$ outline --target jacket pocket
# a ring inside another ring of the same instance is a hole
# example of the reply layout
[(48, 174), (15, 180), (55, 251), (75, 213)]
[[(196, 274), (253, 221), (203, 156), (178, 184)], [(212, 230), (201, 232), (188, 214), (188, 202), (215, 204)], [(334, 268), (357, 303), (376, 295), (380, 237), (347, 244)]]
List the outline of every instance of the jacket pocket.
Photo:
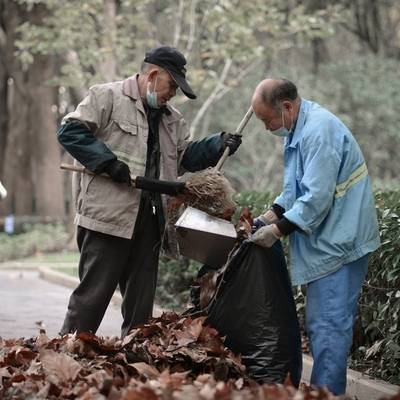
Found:
[(138, 126), (128, 121), (118, 120), (114, 120), (114, 122), (120, 130), (121, 130), (125, 133), (135, 136), (139, 135), (138, 134)]
[(138, 126), (128, 121), (120, 120), (113, 120), (111, 134), (107, 143), (113, 151), (116, 150), (124, 153), (128, 155), (136, 152), (138, 145)]
[(120, 161), (124, 162), (129, 166), (130, 170), (133, 175), (143, 175), (145, 171), (147, 151), (147, 142), (143, 141), (140, 129), (143, 129), (136, 124), (126, 120), (120, 119), (116, 120), (112, 120), (111, 133), (106, 143)]

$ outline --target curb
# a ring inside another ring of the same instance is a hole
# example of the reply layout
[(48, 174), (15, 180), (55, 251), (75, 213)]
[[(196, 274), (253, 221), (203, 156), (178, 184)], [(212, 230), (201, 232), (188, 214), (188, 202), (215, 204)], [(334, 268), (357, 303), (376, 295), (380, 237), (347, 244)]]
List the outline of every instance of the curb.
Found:
[(56, 269), (58, 268), (71, 267), (76, 267), (76, 263), (70, 262), (46, 262), (26, 261), (8, 261), (0, 263), (0, 270), (37, 270), (41, 267), (47, 265), (51, 266)]
[[(377, 379), (373, 379), (367, 375), (361, 373), (350, 369), (348, 369), (347, 376), (347, 386), (346, 395), (353, 399), (362, 400), (379, 400), (383, 398), (394, 396), (400, 393), (400, 386), (393, 385)], [(313, 361), (312, 357), (303, 354), (303, 362), (302, 381), (309, 383), (310, 381)]]
[[(67, 274), (59, 272), (53, 269), (47, 267), (39, 266), (38, 269), (40, 278), (50, 282), (56, 284), (70, 288), (74, 289), (78, 286), (79, 282), (79, 278), (67, 275)], [(119, 292), (115, 292), (111, 299), (111, 303), (116, 306), (120, 306), (122, 303), (122, 297)], [(161, 316), (164, 310), (160, 307), (158, 305), (154, 305), (153, 312), (153, 316), (157, 317)]]

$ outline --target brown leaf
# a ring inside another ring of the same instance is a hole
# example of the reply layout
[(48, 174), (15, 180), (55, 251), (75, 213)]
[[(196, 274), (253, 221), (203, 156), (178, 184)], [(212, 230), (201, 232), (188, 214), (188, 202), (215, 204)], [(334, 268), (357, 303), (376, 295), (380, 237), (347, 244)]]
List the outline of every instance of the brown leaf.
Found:
[(199, 279), (200, 287), (200, 307), (203, 309), (207, 307), (214, 296), (216, 291), (218, 276), (219, 276), (218, 272), (208, 272)]
[(194, 342), (198, 339), (192, 335), (187, 331), (175, 331), (174, 333), (178, 347), (182, 347)]
[(200, 335), (198, 340), (211, 354), (220, 355), (225, 354), (225, 348), (217, 330), (209, 326), (205, 326), (202, 331)]
[(0, 381), (1, 383), (1, 378), (10, 378), (12, 376), (9, 370), (9, 367), (2, 367), (4, 368), (0, 368)]
[(71, 357), (66, 354), (61, 353), (59, 354), (52, 350), (40, 350), (40, 360), (48, 376), (55, 377), (57, 381), (63, 382), (73, 380), (76, 378), (82, 368), (80, 364), (75, 360)]
[(96, 371), (86, 376), (85, 377), (84, 379), (90, 384), (96, 384), (99, 389), (103, 384), (105, 380), (110, 379), (110, 375), (106, 372), (103, 370), (99, 370), (101, 371)]
[(50, 340), (46, 334), (45, 332), (39, 332), (41, 333), (37, 336), (36, 341), (35, 343), (37, 348), (39, 349), (47, 345), (50, 341)]
[(205, 316), (203, 317), (199, 317), (194, 319), (190, 324), (187, 329), (190, 334), (197, 340), (201, 333), (203, 328), (203, 324), (206, 318)]
[(159, 382), (166, 386), (168, 385), (174, 389), (180, 389), (181, 385), (185, 383), (190, 372), (191, 371), (177, 372), (170, 374), (169, 370), (165, 369), (160, 375), (158, 379)]
[(154, 367), (149, 365), (149, 364), (143, 362), (139, 362), (137, 363), (127, 364), (129, 365), (136, 369), (136, 370), (139, 374), (151, 379), (153, 378), (157, 378), (160, 374), (160, 372)]
[(133, 389), (129, 389), (123, 393), (122, 397), (121, 395), (121, 400), (159, 400), (159, 397), (154, 393), (153, 389), (146, 387), (140, 387), (142, 388)]

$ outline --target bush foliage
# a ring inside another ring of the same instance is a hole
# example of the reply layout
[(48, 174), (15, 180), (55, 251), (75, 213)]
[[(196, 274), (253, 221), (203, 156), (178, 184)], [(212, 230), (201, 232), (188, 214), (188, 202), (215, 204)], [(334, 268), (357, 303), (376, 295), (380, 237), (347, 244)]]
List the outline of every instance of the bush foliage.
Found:
[(28, 225), (24, 226), (23, 233), (15, 235), (9, 235), (5, 233), (0, 233), (0, 262), (30, 256), (36, 253), (46, 253), (60, 251), (64, 249), (68, 240), (68, 234), (64, 225), (62, 224), (38, 224), (34, 225)]

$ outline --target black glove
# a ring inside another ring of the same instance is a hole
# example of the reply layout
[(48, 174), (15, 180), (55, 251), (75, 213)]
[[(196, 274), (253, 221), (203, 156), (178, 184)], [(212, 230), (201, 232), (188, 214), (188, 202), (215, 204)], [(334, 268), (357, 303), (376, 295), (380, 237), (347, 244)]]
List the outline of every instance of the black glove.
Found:
[(133, 186), (132, 185), (129, 166), (125, 163), (117, 159), (113, 160), (108, 164), (104, 170), (111, 178), (114, 181), (120, 183), (125, 183), (129, 186)]
[(222, 144), (222, 148), (224, 152), (227, 146), (231, 150), (229, 151), (229, 155), (231, 155), (235, 153), (242, 142), (242, 138), (241, 135), (228, 133), (227, 132), (223, 132), (221, 136)]

